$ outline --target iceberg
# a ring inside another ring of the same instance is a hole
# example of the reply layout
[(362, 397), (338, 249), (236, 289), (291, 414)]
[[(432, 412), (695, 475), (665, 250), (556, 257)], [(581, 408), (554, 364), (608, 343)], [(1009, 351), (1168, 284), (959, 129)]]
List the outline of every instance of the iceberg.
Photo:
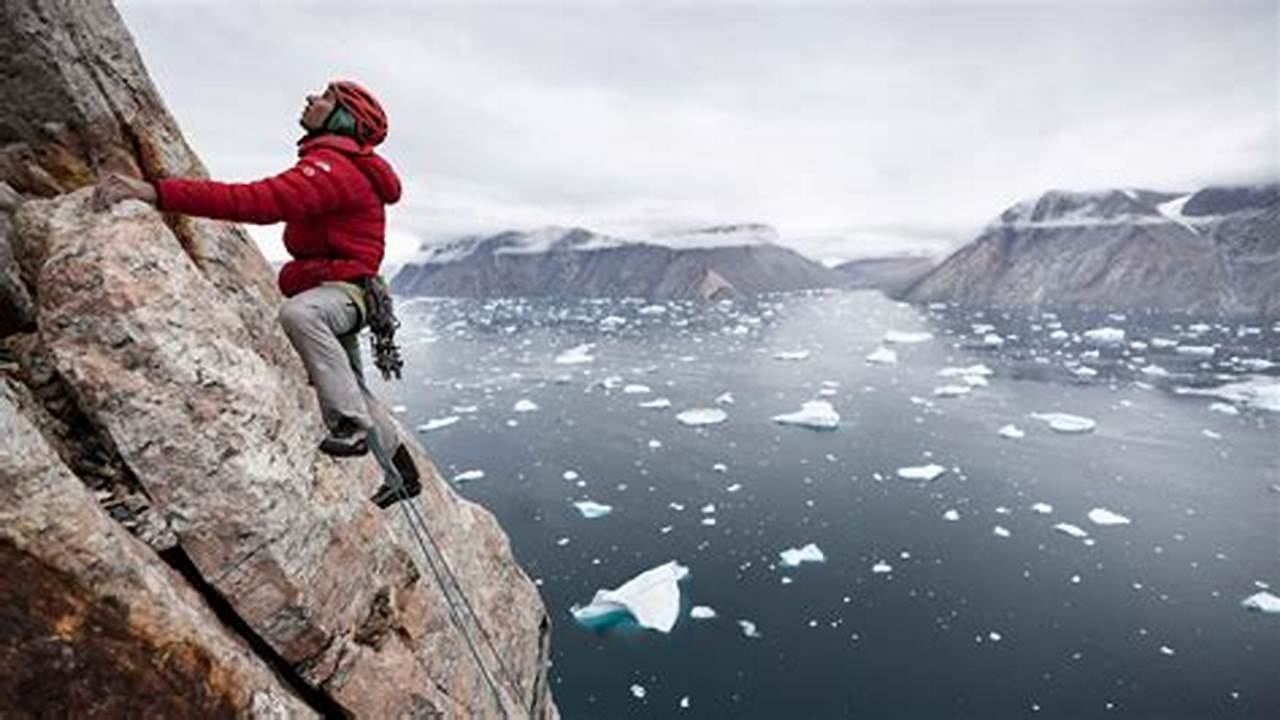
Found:
[(997, 431), (1000, 436), (1010, 439), (1020, 439), (1026, 436), (1024, 431), (1012, 424), (1006, 424)]
[(642, 699), (646, 697), (647, 691), (642, 685), (636, 684), (632, 684), (630, 687), (630, 691), (633, 696), (638, 699)]
[(780, 424), (799, 426), (822, 430), (832, 430), (838, 426), (840, 417), (829, 402), (820, 400), (804, 402), (800, 411), (772, 416), (773, 421)]
[(482, 479), (485, 475), (483, 470), (475, 469), (477, 470), (471, 470), (460, 473), (453, 478), (454, 483), (462, 483)]
[(889, 365), (897, 364), (898, 359), (896, 351), (892, 349), (881, 347), (866, 356), (865, 362), (870, 364)]
[(1054, 525), (1054, 529), (1075, 538), (1084, 538), (1088, 536), (1088, 533), (1076, 525), (1065, 522)]
[(670, 408), (672, 403), (669, 399), (664, 397), (638, 403), (638, 407), (646, 409), (665, 409)]
[(826, 559), (824, 554), (820, 548), (814, 543), (810, 543), (801, 548), (793, 548), (785, 550), (780, 553), (781, 560), (781, 564), (786, 567), (796, 567), (805, 562), (824, 563)]
[(680, 593), (678, 582), (688, 577), (689, 569), (674, 560), (646, 571), (613, 590), (601, 589), (596, 592), (590, 604), (584, 607), (573, 606), (570, 612), (579, 623), (595, 627), (607, 625), (629, 615), (641, 626), (668, 634), (679, 618)]
[(872, 572), (878, 574), (886, 574), (892, 572), (892, 566), (882, 560), (872, 566)]
[(1195, 388), (1179, 387), (1174, 389), (1177, 394), (1213, 397), (1247, 407), (1274, 412), (1280, 412), (1280, 380), (1264, 376), (1255, 376), (1241, 381), (1227, 384), (1214, 388)]
[(1085, 331), (1082, 336), (1091, 343), (1100, 346), (1114, 346), (1122, 344), (1125, 340), (1125, 332), (1123, 329), (1108, 327), (1102, 327)]
[(1029, 417), (1046, 422), (1054, 430), (1062, 433), (1075, 434), (1091, 432), (1096, 426), (1096, 421), (1089, 418), (1063, 413), (1032, 413)]
[(694, 606), (689, 613), (690, 618), (697, 620), (703, 620), (714, 619), (717, 615), (716, 611), (712, 608), (708, 606)]
[(513, 408), (513, 412), (523, 413), (532, 412), (538, 410), (539, 406), (531, 400), (525, 399), (521, 399), (516, 402)]
[(694, 408), (683, 411), (676, 416), (677, 421), (687, 426), (703, 426), (721, 423), (727, 420), (727, 412), (716, 408)]
[(1266, 591), (1260, 591), (1248, 597), (1241, 601), (1241, 605), (1250, 610), (1266, 613), (1280, 613), (1280, 597)]
[(755, 623), (744, 619), (738, 619), (738, 623), (745, 637), (752, 638), (759, 638), (763, 636), (759, 631)]
[(556, 357), (554, 362), (557, 364), (579, 364), (590, 363), (594, 361), (594, 357), (590, 353), (595, 344), (589, 343), (574, 347), (562, 353)]
[(448, 416), (442, 418), (432, 419), (427, 422), (417, 426), (417, 432), (428, 432), (448, 426), (457, 423), (461, 418), (456, 415)]
[(1094, 508), (1088, 512), (1088, 518), (1095, 524), (1104, 526), (1117, 525), (1126, 525), (1131, 523), (1131, 520), (1127, 517), (1103, 508)]
[(916, 332), (906, 331), (891, 330), (887, 331), (883, 339), (884, 343), (895, 344), (915, 344), (930, 341), (933, 337), (932, 333), (921, 331)]
[(588, 500), (588, 501), (575, 502), (574, 505), (584, 518), (593, 519), (605, 516), (612, 512), (613, 507), (607, 504), (603, 504)]
[(946, 472), (946, 468), (936, 464), (933, 463), (922, 466), (912, 466), (900, 468), (896, 471), (898, 477), (907, 480), (931, 482)]
[(953, 509), (947, 509), (943, 514), (943, 519), (952, 522), (958, 521), (960, 519), (960, 515), (957, 510)]
[(648, 386), (641, 384), (629, 384), (623, 387), (622, 393), (627, 394), (647, 394), (651, 392), (651, 390)]

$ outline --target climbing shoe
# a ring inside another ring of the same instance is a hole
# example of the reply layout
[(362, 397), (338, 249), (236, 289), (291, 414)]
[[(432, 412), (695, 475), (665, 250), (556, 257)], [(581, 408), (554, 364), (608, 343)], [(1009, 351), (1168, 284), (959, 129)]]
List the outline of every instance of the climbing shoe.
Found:
[(392, 459), (392, 463), (402, 479), (404, 484), (403, 490), (399, 491), (385, 482), (370, 499), (381, 508), (387, 508), (400, 500), (415, 497), (421, 493), (420, 474), (407, 449), (404, 445), (399, 445)]
[(368, 431), (349, 418), (343, 416), (320, 445), (320, 451), (332, 456), (343, 457), (361, 456), (368, 452)]

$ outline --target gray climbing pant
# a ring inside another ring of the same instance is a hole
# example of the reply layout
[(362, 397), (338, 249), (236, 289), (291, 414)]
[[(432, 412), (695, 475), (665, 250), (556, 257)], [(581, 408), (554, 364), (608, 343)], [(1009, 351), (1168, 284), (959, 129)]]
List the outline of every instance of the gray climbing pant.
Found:
[(347, 284), (326, 283), (284, 300), (279, 312), (279, 320), (292, 344), (301, 357), (317, 394), (326, 425), (332, 429), (343, 416), (349, 418), (362, 428), (377, 430), (379, 440), (390, 443), (395, 433), (382, 425), (386, 422), (376, 422), (371, 410), (374, 398), (356, 375), (362, 370), (357, 333), (361, 312)]

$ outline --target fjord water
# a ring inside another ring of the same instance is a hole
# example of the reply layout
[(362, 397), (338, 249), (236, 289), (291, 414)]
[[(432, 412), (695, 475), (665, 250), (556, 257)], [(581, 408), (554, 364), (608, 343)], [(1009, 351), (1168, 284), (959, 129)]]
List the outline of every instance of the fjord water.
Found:
[[(496, 514), (552, 614), (552, 689), (564, 717), (1276, 717), (1280, 710), (1280, 615), (1248, 611), (1240, 601), (1280, 581), (1280, 413), (1239, 403), (1236, 414), (1213, 398), (1176, 393), (1178, 387), (1220, 385), (1229, 380), (1279, 381), (1280, 329), (1265, 322), (1218, 322), (1193, 318), (986, 312), (953, 308), (915, 309), (870, 292), (787, 295), (707, 306), (616, 301), (400, 300), (407, 379), (374, 388), (412, 426), (453, 415), (458, 421), (419, 435), (448, 479), (463, 475), (457, 490)], [(669, 635), (621, 623), (595, 630), (576, 623), (569, 608), (671, 559), (691, 570), (680, 584), (682, 615)], [(831, 432), (778, 424), (770, 419), (816, 399), (829, 401), (842, 420)], [(896, 365), (867, 364), (888, 330), (930, 332), (929, 341), (894, 345)], [(1092, 433), (1060, 434), (1030, 413), (1067, 412), (1097, 421)], [(694, 407), (721, 408), (728, 420), (696, 429), (677, 422), (676, 413)], [(812, 543), (822, 548), (826, 563), (782, 567), (778, 553)], [(931, 464), (947, 469), (932, 482), (900, 480), (897, 469)], [(1101, 326), (1125, 330), (1125, 341), (1095, 347), (1081, 333)], [(612, 513), (589, 520), (572, 505), (585, 499), (612, 506)], [(1087, 516), (1096, 507), (1126, 516), (1130, 524), (1100, 525)], [(589, 362), (557, 364), (560, 354), (588, 343)], [(1182, 352), (1159, 340), (1217, 348), (1212, 357)], [(958, 398), (935, 395), (937, 387), (971, 384)], [(714, 607), (714, 620), (690, 619), (693, 605)], [(1089, 533), (1086, 541), (1053, 528), (1067, 522)], [(666, 410), (637, 407), (660, 396), (671, 400)], [(746, 637), (737, 620), (754, 622), (760, 637)], [(997, 434), (1008, 423), (1025, 432), (1020, 439)], [(939, 376), (946, 367), (969, 368), (967, 375)], [(990, 368), (985, 387), (972, 365)]]

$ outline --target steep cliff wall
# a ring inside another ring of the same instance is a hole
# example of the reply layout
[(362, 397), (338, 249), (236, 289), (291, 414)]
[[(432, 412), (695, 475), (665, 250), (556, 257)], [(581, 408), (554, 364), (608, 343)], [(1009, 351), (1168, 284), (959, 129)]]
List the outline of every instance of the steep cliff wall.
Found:
[(423, 474), (424, 490), (416, 505), (457, 580), (437, 582), (399, 508), (381, 511), (366, 499), (383, 479), (373, 457), (336, 461), (315, 451), (324, 428), (306, 375), (275, 320), (279, 299), (267, 264), (239, 227), (164, 215), (133, 201), (98, 214), (89, 207), (89, 184), (105, 168), (149, 178), (204, 173), (165, 110), (118, 15), (108, 2), (13, 1), (1, 6), (0, 55), (14, 59), (0, 83), (0, 280), (0, 575), (32, 580), (5, 584), (0, 614), (0, 716), (146, 712), (161, 716), (555, 717), (546, 680), (550, 624), (536, 590), (517, 564), (493, 516), (454, 495), (411, 434), (400, 433)]

